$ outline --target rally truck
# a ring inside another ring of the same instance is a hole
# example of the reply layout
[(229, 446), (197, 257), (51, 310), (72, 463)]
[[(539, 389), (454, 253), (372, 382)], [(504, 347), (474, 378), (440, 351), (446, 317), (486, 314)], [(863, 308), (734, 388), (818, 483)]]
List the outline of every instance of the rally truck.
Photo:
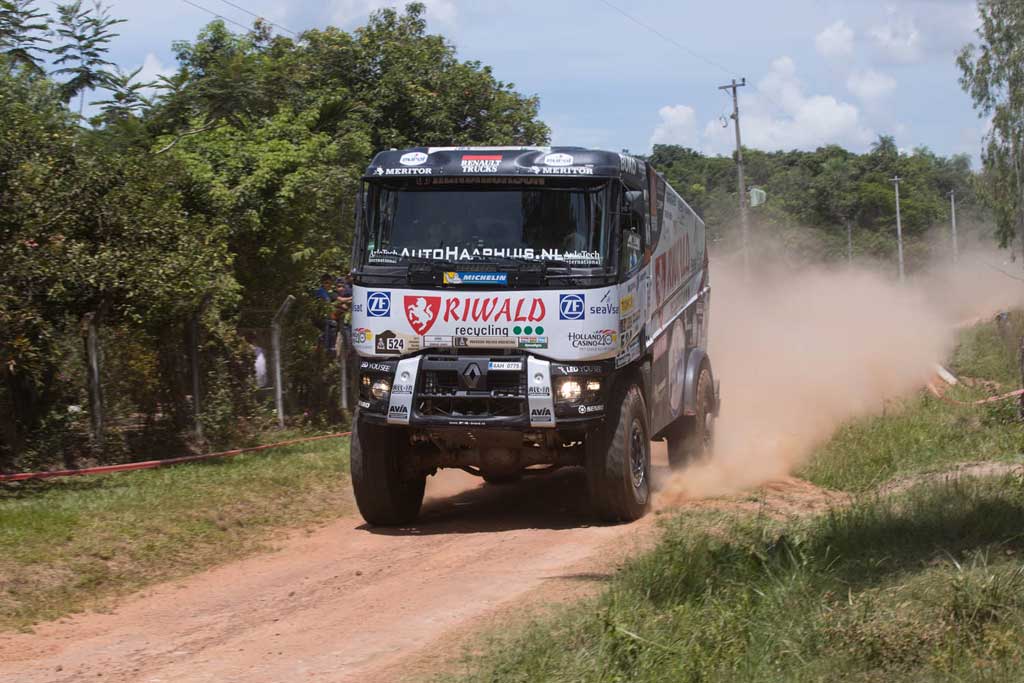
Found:
[(720, 397), (707, 349), (710, 291), (704, 222), (648, 162), (630, 155), (575, 147), (428, 147), (378, 152), (366, 170), (357, 199), (353, 261), (352, 342), (356, 353), (358, 401), (351, 440), (351, 478), (358, 507), (366, 522), (376, 525), (407, 525), (419, 515), (427, 477), (444, 468), (461, 468), (494, 484), (565, 466), (584, 467), (595, 514), (611, 522), (641, 517), (651, 504), (651, 440), (666, 440), (670, 464), (677, 466), (708, 451)]

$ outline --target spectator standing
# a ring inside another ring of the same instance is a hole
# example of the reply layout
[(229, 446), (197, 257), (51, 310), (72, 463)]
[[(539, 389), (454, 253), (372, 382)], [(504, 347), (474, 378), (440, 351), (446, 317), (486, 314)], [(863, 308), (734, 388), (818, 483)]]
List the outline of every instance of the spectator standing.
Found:
[[(333, 311), (320, 318), (318, 326), (320, 333), (318, 344), (330, 356), (334, 356), (337, 339), (338, 324)], [(329, 305), (336, 303), (337, 295), (334, 285), (334, 279), (330, 273), (324, 273), (320, 280), (321, 284), (314, 294), (317, 299)]]

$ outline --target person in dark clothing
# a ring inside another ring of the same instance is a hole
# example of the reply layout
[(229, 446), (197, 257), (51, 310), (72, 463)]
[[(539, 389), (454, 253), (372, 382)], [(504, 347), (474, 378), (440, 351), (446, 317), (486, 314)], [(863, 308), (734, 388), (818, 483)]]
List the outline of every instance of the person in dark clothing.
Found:
[(330, 303), (336, 299), (336, 295), (334, 289), (334, 279), (331, 274), (325, 273), (321, 276), (320, 283), (321, 281), (320, 287), (316, 290), (315, 295), (317, 298)]
[[(317, 326), (321, 333), (317, 343), (328, 355), (333, 357), (337, 340), (338, 323), (333, 314), (333, 306), (331, 306), (332, 311), (323, 317)], [(314, 294), (317, 299), (328, 304), (333, 304), (338, 300), (334, 285), (334, 279), (330, 273), (324, 273), (321, 277), (320, 286)]]

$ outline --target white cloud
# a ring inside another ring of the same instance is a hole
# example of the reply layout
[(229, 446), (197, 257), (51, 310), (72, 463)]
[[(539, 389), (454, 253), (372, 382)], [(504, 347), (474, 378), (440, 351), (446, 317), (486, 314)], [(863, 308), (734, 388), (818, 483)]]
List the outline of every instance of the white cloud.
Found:
[(174, 66), (165, 66), (159, 57), (153, 52), (147, 53), (137, 78), (141, 82), (152, 82), (157, 80), (159, 76), (171, 76), (176, 70)]
[(661, 107), (658, 112), (660, 120), (651, 137), (650, 144), (673, 144), (690, 147), (696, 147), (698, 143), (696, 113), (693, 107), (682, 104), (678, 105)]
[(894, 78), (886, 74), (870, 69), (851, 72), (846, 81), (847, 89), (857, 97), (866, 102), (873, 102), (891, 93), (896, 87), (897, 83)]
[(818, 53), (827, 58), (833, 59), (849, 57), (853, 53), (854, 39), (854, 32), (842, 19), (824, 28), (815, 38), (815, 46)]
[(923, 36), (912, 17), (898, 13), (894, 8), (889, 8), (887, 22), (870, 28), (868, 33), (881, 55), (889, 61), (900, 63), (913, 63), (921, 60), (923, 55)]
[[(356, 23), (360, 23), (372, 12), (382, 8), (389, 7), (402, 11), (409, 0), (331, 0), (329, 4), (330, 9), (331, 22), (343, 27)], [(420, 0), (426, 7), (426, 14), (428, 21), (433, 21), (449, 26), (454, 25), (457, 17), (457, 11), (455, 0)]]
[[(810, 149), (829, 144), (838, 144), (855, 149), (864, 149), (876, 135), (865, 124), (858, 108), (829, 94), (805, 95), (803, 85), (797, 76), (795, 63), (790, 57), (782, 57), (773, 61), (769, 73), (757, 85), (753, 93), (745, 94), (741, 99), (741, 125), (744, 145), (765, 150), (794, 149)], [(722, 128), (718, 121), (709, 121), (703, 133), (709, 150), (720, 153), (728, 153), (734, 145), (732, 128)]]

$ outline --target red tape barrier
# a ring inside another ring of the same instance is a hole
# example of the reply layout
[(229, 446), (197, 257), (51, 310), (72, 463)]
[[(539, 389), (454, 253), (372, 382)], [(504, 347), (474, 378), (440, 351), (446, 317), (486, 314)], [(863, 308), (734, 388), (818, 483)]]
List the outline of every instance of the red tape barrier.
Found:
[(222, 457), (231, 457), (236, 455), (303, 443), (347, 436), (352, 432), (341, 432), (327, 435), (308, 437), (264, 445), (205, 454), (164, 459), (78, 469), (10, 474), (0, 474), (0, 482), (19, 481), (85, 475), (103, 474), (157, 468), (165, 466), (198, 461)]
[(931, 393), (940, 399), (953, 404), (965, 406), (973, 406), (996, 402), (1023, 395), (1024, 389), (1018, 390), (1004, 394), (975, 401), (961, 401), (947, 397), (933, 383), (929, 383), (928, 388)]

